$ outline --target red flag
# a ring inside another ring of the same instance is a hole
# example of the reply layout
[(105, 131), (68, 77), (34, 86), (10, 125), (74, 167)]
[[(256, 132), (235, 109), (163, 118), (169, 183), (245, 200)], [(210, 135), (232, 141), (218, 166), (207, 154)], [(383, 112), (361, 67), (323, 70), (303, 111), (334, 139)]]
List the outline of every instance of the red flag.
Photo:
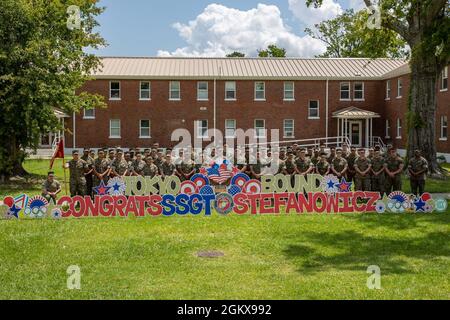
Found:
[(53, 167), (54, 161), (57, 158), (64, 158), (64, 144), (63, 140), (60, 140), (54, 152), (50, 162), (50, 169)]

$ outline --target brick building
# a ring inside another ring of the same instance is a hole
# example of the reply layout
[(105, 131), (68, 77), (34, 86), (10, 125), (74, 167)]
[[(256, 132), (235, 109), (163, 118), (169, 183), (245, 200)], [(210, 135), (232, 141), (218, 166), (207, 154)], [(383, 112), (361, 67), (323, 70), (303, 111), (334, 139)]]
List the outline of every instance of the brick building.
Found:
[[(65, 118), (65, 140), (67, 148), (97, 147), (147, 147), (156, 142), (166, 146), (176, 145), (171, 139), (172, 130), (185, 128), (195, 135), (205, 135), (205, 130), (217, 128), (230, 137), (237, 128), (245, 129), (254, 128), (262, 135), (266, 131), (270, 140), (270, 129), (280, 129), (280, 140), (287, 141), (343, 136), (347, 136), (353, 145), (367, 147), (381, 140), (385, 143), (391, 143), (401, 149), (406, 147), (406, 116), (409, 85), (409, 67), (406, 61), (389, 59), (316, 59), (242, 58), (139, 58), (110, 57), (102, 59), (103, 67), (92, 75), (94, 80), (88, 81), (80, 90), (103, 95), (108, 106), (106, 109), (88, 110)], [(450, 144), (448, 140), (448, 119), (450, 115), (450, 95), (448, 91), (448, 69), (446, 67), (438, 84), (437, 92), (436, 139), (438, 151), (450, 157)]]

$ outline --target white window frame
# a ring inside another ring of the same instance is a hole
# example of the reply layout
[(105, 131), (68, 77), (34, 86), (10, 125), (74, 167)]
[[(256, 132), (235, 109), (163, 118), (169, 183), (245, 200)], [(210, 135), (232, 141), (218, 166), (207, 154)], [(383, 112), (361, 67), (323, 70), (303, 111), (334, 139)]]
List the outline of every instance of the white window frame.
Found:
[(402, 78), (398, 78), (397, 81), (397, 97), (395, 98), (399, 99), (402, 98), (403, 88), (403, 82)]
[[(447, 141), (448, 137), (448, 117), (444, 115), (440, 117), (440, 136), (439, 140), (442, 141)], [(444, 137), (444, 128), (446, 129), (447, 133)], [(444, 118), (445, 120), (445, 126), (444, 123)]]
[[(283, 100), (286, 101), (295, 101), (295, 85), (294, 81), (285, 81), (283, 85)], [(288, 84), (292, 84), (292, 89), (286, 89), (286, 85)], [(286, 95), (286, 93), (292, 93), (292, 97), (291, 98), (287, 98)]]
[[(265, 119), (255, 119), (254, 122), (255, 138), (266, 138), (267, 134), (266, 133)], [(263, 121), (263, 127), (257, 127), (256, 125), (257, 121)], [(263, 130), (263, 134), (261, 135), (258, 134), (258, 129), (262, 129)]]
[[(295, 120), (293, 119), (284, 119), (283, 122), (283, 137), (286, 138), (295, 138)], [(287, 129), (286, 123), (287, 121), (291, 121), (292, 123), (292, 125), (290, 129), (292, 133), (292, 135), (289, 135), (288, 136), (286, 128)]]
[[(225, 122), (225, 138), (235, 138), (236, 136), (236, 120), (234, 119), (226, 119)], [(233, 121), (233, 127), (228, 126), (228, 121)], [(233, 130), (233, 135), (228, 135), (228, 130)]]
[[(310, 99), (312, 100), (308, 100), (308, 119), (315, 120), (320, 119), (320, 101), (318, 100), (314, 100)], [(311, 105), (310, 105), (312, 101), (316, 101), (317, 103), (317, 116), (311, 116)]]
[[(151, 123), (150, 119), (140, 119), (139, 122), (139, 138), (144, 139), (152, 138), (151, 137)], [(142, 135), (142, 129), (148, 129), (148, 135)], [(142, 121), (148, 121), (148, 127), (143, 127), (142, 125)]]
[(385, 100), (390, 100), (391, 90), (391, 80), (387, 80), (386, 83), (386, 93)]
[[(120, 81), (112, 80), (113, 81), (109, 81), (109, 100), (111, 100), (116, 101), (121, 100), (121, 83)], [(119, 85), (119, 89), (115, 89), (113, 90), (118, 90), (119, 94), (119, 97), (112, 97), (112, 84), (114, 83), (118, 83)]]
[(396, 123), (397, 126), (396, 131), (397, 129), (396, 134), (396, 139), (401, 139), (402, 137), (402, 126), (401, 119), (399, 118), (397, 118), (397, 122)]
[[(197, 84), (197, 101), (208, 101), (209, 99), (209, 85), (208, 81), (198, 81)], [(200, 89), (200, 84), (206, 84), (206, 89)], [(200, 97), (200, 93), (206, 93), (206, 98), (202, 98)]]
[[(169, 101), (180, 101), (181, 99), (181, 85), (180, 81), (170, 81), (169, 84)], [(173, 98), (172, 96), (172, 92), (178, 92), (178, 98)], [(178, 83), (178, 90), (174, 90), (172, 87), (173, 84), (175, 84)]]
[[(353, 100), (356, 101), (364, 101), (365, 99), (365, 87), (364, 82), (360, 81), (358, 81), (353, 83)], [(357, 91), (355, 87), (357, 84), (361, 84), (362, 88), (361, 90), (358, 90), (358, 92), (361, 91), (362, 95), (362, 97), (360, 98), (356, 98), (356, 93)]]
[[(226, 81), (224, 85), (225, 99), (225, 101), (236, 101), (237, 97), (236, 82), (234, 81)], [(227, 92), (234, 92), (234, 98), (227, 98)], [(227, 90), (227, 84), (233, 84), (234, 89), (232, 90)]]
[[(139, 100), (142, 101), (147, 101), (151, 100), (151, 82), (149, 81), (140, 81), (139, 86)], [(141, 85), (145, 83), (148, 83), (148, 89), (143, 90)], [(148, 98), (143, 98), (142, 96), (142, 92), (148, 92)]]
[[(194, 124), (195, 128), (196, 136), (198, 139), (210, 138), (208, 136), (208, 120), (206, 119), (203, 119), (199, 120), (195, 120)], [(205, 127), (201, 126), (201, 125), (203, 121), (206, 121), (206, 134), (204, 136), (203, 133), (203, 129), (201, 134), (198, 134), (201, 132), (198, 130), (205, 128)]]
[[(119, 119), (110, 119), (109, 130), (109, 138), (112, 139), (120, 139), (121, 137), (121, 120)], [(118, 135), (113, 135), (112, 132), (113, 129), (118, 129), (119, 133)], [(113, 121), (118, 121), (118, 127), (113, 127), (112, 125)]]
[[(83, 119), (95, 119), (95, 108), (91, 109), (83, 109)], [(91, 115), (86, 115), (86, 111), (91, 111), (94, 113)]]
[[(340, 92), (339, 100), (342, 101), (351, 101), (351, 83), (349, 82), (340, 82)], [(342, 93), (347, 91), (347, 90), (343, 90), (342, 87), (343, 85), (347, 85), (348, 86), (348, 98), (342, 98)]]
[[(266, 100), (265, 91), (265, 82), (263, 81), (255, 81), (254, 84), (254, 101), (264, 101)], [(263, 98), (257, 98), (257, 92), (261, 92), (262, 91), (263, 93)], [(262, 83), (263, 85), (263, 90), (257, 90), (257, 85)]]
[(390, 139), (390, 128), (391, 130), (390, 124), (390, 120), (388, 119), (386, 119), (385, 124), (385, 137), (386, 139)]
[[(441, 76), (440, 87), (440, 91), (443, 92), (448, 90), (448, 66), (446, 66), (442, 71)], [(447, 80), (447, 87), (444, 87), (444, 80)]]

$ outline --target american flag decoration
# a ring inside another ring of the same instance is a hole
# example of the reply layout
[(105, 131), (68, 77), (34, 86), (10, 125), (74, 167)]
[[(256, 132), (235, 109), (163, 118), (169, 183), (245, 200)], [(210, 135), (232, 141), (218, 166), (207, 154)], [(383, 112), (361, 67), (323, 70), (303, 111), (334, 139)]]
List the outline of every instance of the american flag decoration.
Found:
[(206, 173), (209, 179), (214, 182), (219, 184), (223, 184), (224, 183), (233, 176), (234, 170), (233, 171), (234, 168), (231, 163), (227, 160), (223, 160), (221, 163), (213, 162), (211, 165), (211, 167), (206, 169)]

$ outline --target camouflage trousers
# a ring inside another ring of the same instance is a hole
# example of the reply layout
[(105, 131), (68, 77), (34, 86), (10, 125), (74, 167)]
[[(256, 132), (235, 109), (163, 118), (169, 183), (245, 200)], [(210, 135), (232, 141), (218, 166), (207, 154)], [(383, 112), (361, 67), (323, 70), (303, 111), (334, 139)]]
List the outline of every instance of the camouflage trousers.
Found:
[(411, 177), (410, 182), (412, 195), (413, 194), (417, 196), (417, 195), (421, 195), (424, 193), (425, 185), (425, 179), (412, 179)]
[(71, 177), (70, 182), (70, 191), (71, 197), (78, 195), (82, 196), (87, 195), (87, 190), (86, 179), (84, 178), (76, 179), (72, 179)]
[(385, 178), (383, 174), (379, 174), (381, 175), (371, 177), (371, 191), (379, 192), (379, 193), (383, 194), (385, 189)]
[(399, 174), (393, 177), (392, 179), (388, 174), (386, 177), (385, 188), (385, 192), (388, 194), (392, 192), (393, 191), (401, 191), (402, 187), (401, 175)]
[(371, 189), (371, 180), (369, 176), (365, 177), (361, 177), (355, 176), (354, 181), (355, 179), (355, 191), (370, 191)]
[(52, 203), (56, 205), (57, 201), (56, 203), (56, 197), (57, 196), (53, 197), (48, 194), (42, 194), (43, 197), (50, 203)]

